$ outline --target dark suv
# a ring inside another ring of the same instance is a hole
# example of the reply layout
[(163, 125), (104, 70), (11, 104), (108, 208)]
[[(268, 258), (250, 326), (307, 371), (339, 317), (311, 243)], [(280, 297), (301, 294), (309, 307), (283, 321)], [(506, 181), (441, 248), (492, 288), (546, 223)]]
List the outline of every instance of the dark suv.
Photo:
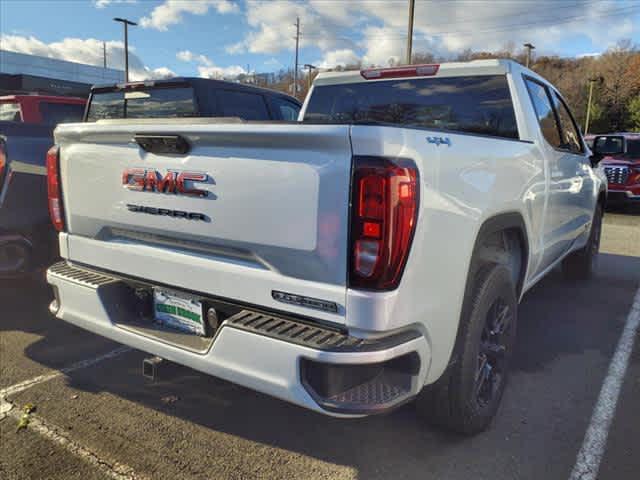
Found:
[(102, 119), (143, 118), (210, 117), (236, 117), (246, 120), (296, 121), (302, 104), (293, 97), (279, 92), (249, 85), (217, 80), (197, 78), (173, 78), (166, 80), (159, 80), (93, 87), (84, 120), (90, 122)]

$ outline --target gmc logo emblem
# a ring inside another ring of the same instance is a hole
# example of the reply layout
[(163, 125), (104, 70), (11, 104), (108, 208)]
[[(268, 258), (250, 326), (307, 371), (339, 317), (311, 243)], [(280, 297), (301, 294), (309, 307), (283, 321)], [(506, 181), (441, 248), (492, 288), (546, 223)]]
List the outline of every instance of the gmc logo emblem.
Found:
[(169, 171), (163, 176), (155, 170), (149, 170), (141, 168), (131, 168), (124, 170), (122, 177), (122, 184), (126, 189), (134, 191), (144, 191), (164, 193), (171, 193), (181, 195), (204, 197), (208, 195), (208, 191), (195, 188), (187, 188), (187, 182), (205, 182), (209, 179), (206, 173)]

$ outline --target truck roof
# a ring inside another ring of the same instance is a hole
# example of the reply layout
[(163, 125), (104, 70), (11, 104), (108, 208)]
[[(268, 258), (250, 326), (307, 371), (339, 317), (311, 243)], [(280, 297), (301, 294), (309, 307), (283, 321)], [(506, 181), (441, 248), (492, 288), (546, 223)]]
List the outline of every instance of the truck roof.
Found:
[[(484, 59), (465, 62), (453, 62), (434, 64), (432, 65), (437, 66), (437, 72), (435, 76), (440, 77), (482, 75), (495, 75), (508, 73), (515, 69), (522, 70), (533, 76), (540, 78), (532, 71), (524, 67), (516, 61), (508, 59)], [(391, 77), (365, 79), (362, 72), (381, 70), (392, 70), (383, 68), (368, 68), (368, 69), (337, 72), (320, 72), (314, 81), (314, 85), (327, 85), (386, 80)], [(392, 67), (393, 68), (401, 69), (415, 67), (415, 65)], [(402, 78), (409, 78), (412, 76), (404, 74)], [(422, 75), (415, 75), (415, 78), (422, 78)]]
[(92, 92), (106, 91), (111, 90), (121, 90), (133, 86), (144, 86), (148, 87), (187, 84), (199, 89), (214, 88), (223, 88), (256, 92), (257, 91), (273, 96), (281, 97), (300, 105), (300, 102), (294, 97), (282, 92), (252, 85), (228, 81), (195, 77), (173, 77), (167, 79), (149, 80), (115, 84), (94, 85), (91, 89)]
[(9, 102), (36, 101), (40, 101), (57, 103), (80, 104), (84, 104), (87, 100), (83, 98), (73, 97), (60, 96), (42, 95), (8, 95), (4, 96), (0, 96), (0, 102)]

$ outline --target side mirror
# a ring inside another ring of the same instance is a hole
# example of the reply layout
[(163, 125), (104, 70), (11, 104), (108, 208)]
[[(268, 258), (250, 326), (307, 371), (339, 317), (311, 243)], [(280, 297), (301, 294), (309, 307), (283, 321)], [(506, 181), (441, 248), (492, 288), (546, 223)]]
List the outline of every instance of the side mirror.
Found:
[(590, 163), (593, 168), (596, 168), (601, 160), (603, 159), (603, 155), (596, 153), (592, 153), (592, 154), (589, 158)]

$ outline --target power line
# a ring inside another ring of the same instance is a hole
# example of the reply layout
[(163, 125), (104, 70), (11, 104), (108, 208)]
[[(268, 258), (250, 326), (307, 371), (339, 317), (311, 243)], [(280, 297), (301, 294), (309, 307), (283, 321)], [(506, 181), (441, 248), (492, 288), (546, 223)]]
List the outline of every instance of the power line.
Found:
[[(482, 30), (442, 32), (436, 32), (429, 34), (413, 35), (422, 38), (440, 37), (450, 35), (473, 35), (481, 33), (496, 33), (518, 29), (525, 27), (546, 26), (553, 26), (570, 23), (576, 20), (580, 20), (598, 18), (614, 17), (624, 15), (628, 15), (640, 11), (640, 7), (635, 6), (633, 7), (624, 7), (617, 10), (616, 9), (596, 15), (584, 15), (565, 17), (561, 19), (557, 19), (557, 14), (552, 18), (546, 18), (528, 22), (517, 24), (506, 25), (498, 28), (491, 28)], [(405, 34), (399, 33), (395, 34), (363, 34), (367, 38), (404, 38)], [(339, 36), (335, 38), (347, 40), (354, 40), (350, 37), (344, 36)], [(302, 36), (307, 38), (318, 37), (322, 37), (323, 35), (303, 35)], [(444, 26), (443, 23), (437, 26)]]

